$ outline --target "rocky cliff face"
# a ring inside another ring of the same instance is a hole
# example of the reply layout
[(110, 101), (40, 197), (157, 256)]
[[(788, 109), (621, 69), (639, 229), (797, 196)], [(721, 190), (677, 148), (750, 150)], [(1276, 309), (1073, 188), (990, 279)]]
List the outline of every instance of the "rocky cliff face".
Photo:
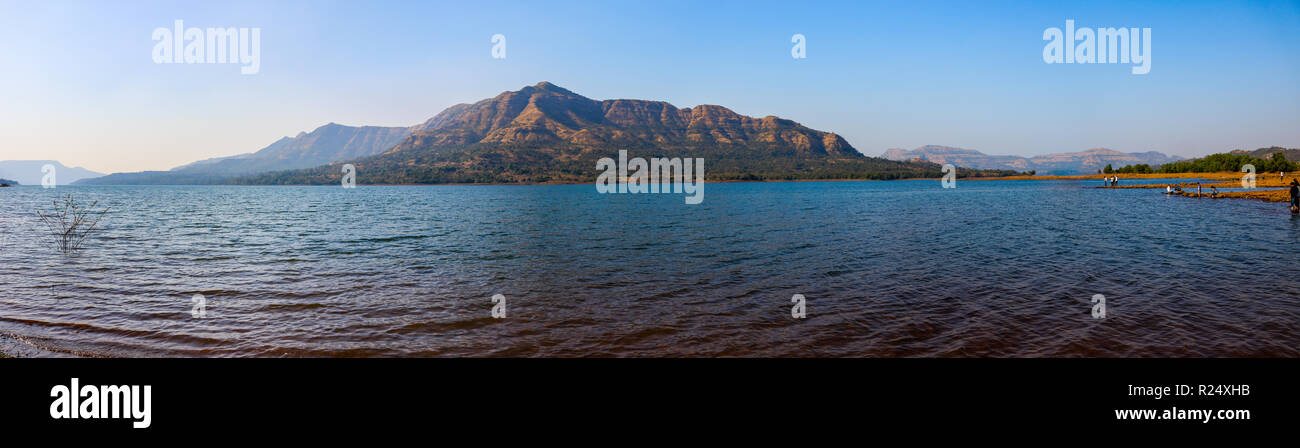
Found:
[(686, 148), (722, 145), (771, 145), (788, 148), (799, 154), (811, 156), (862, 157), (859, 153), (840, 136), (807, 128), (792, 121), (772, 116), (757, 118), (740, 115), (722, 106), (704, 105), (691, 108), (678, 108), (665, 102), (623, 99), (596, 101), (546, 82), (471, 104), (454, 106), (415, 128), (411, 138), (394, 148), (392, 152), (474, 144), (498, 144), (503, 145), (568, 144), (580, 146)]
[[(810, 129), (793, 121), (771, 116), (756, 119), (713, 104), (680, 109), (666, 102), (624, 99), (595, 101), (545, 81), (471, 104), (454, 105), (421, 124), (404, 128), (354, 127), (330, 124), (292, 138), (286, 137), (257, 152), (195, 163), (166, 172), (121, 173), (105, 177), (104, 183), (169, 184), (326, 184), (339, 182), (341, 163), (354, 163), (360, 184), (379, 184), (593, 182), (597, 160), (628, 150), (636, 157), (683, 157), (707, 159), (708, 180), (881, 179), (940, 177), (940, 167), (933, 163), (898, 162), (862, 155), (839, 135)], [(965, 171), (962, 175), (1006, 175), (1002, 173)]]

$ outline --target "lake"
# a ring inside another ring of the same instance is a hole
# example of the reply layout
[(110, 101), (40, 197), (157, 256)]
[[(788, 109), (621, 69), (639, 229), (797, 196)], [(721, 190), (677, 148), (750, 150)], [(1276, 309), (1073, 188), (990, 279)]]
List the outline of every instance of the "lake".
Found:
[[(1099, 181), (959, 181), (955, 190), (933, 181), (741, 183), (707, 184), (703, 204), (685, 205), (682, 194), (597, 194), (593, 185), (313, 187), (188, 186), (0, 188), (0, 351), (17, 356), (581, 356), (1300, 357), (1300, 222), (1277, 203), (1168, 197), (1153, 189), (1102, 190)], [(65, 194), (112, 209), (78, 253), (62, 255), (46, 235), (35, 213)], [(792, 318), (792, 295), (805, 296), (806, 318)], [(1093, 318), (1093, 295), (1104, 295), (1106, 318)], [(504, 296), (504, 319), (492, 317), (497, 294)], [(194, 317), (199, 294), (205, 317)]]

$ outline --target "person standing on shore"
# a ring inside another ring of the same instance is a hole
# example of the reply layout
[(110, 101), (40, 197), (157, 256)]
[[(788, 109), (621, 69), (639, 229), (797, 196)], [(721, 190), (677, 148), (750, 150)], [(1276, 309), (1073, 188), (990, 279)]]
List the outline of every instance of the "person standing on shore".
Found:
[(1289, 194), (1290, 192), (1290, 199), (1291, 209), (1294, 213), (1298, 210), (1300, 210), (1300, 181), (1293, 179), (1290, 185)]
[(1202, 194), (1202, 187), (1200, 183), (1197, 183), (1197, 197), (1199, 198)]

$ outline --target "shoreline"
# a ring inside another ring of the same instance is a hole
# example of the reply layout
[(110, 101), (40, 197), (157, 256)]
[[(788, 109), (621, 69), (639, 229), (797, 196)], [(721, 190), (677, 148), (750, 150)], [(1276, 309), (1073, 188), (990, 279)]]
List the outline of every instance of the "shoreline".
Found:
[(1210, 192), (1211, 187), (1220, 188), (1231, 188), (1238, 189), (1243, 188), (1241, 184), (1241, 173), (1208, 173), (1215, 176), (1203, 177), (1207, 182), (1199, 182), (1201, 193), (1195, 192), (1198, 182), (1187, 182), (1135, 185), (1103, 186), (1095, 187), (1103, 189), (1164, 189), (1168, 187), (1181, 188), (1182, 192), (1166, 193), (1168, 194), (1194, 198), (1206, 198), (1253, 199), (1268, 202), (1288, 203), (1290, 198), (1289, 189), (1290, 181), (1298, 179), (1294, 176), (1282, 178), (1257, 173), (1254, 187), (1244, 191), (1227, 191), (1214, 194)]
[[(1255, 188), (1245, 191), (1233, 191), (1219, 192), (1216, 196), (1209, 192), (1210, 187), (1223, 188), (1241, 188), (1241, 180), (1245, 173), (1237, 172), (1209, 172), (1205, 173), (1185, 173), (1097, 174), (1062, 176), (1012, 176), (997, 178), (972, 178), (963, 180), (1099, 180), (1110, 177), (1118, 177), (1121, 182), (1125, 180), (1160, 179), (1188, 179), (1188, 182), (1108, 186), (1094, 186), (1099, 189), (1164, 189), (1168, 187), (1180, 188), (1184, 191), (1165, 194), (1194, 198), (1229, 199), (1250, 199), (1270, 202), (1289, 203), (1289, 182), (1298, 178), (1295, 174), (1280, 178), (1274, 173), (1256, 173)], [(1194, 190), (1199, 183), (1202, 189), (1198, 195)], [(1191, 180), (1203, 180), (1197, 183)]]
[(19, 335), (0, 332), (0, 359), (39, 358), (74, 358), (97, 357), (93, 355), (87, 356), (87, 354), (70, 351), (65, 351), (42, 347), (31, 342)]
[[(1237, 188), (1243, 173), (1233, 172), (1209, 172), (1205, 173), (1152, 173), (1057, 175), (1026, 175), (991, 177), (958, 177), (958, 181), (1004, 181), (1099, 180), (1114, 176), (1121, 180), (1162, 179), (1176, 179), (1203, 180), (1201, 187)], [(1216, 197), (1204, 192), (1199, 195), (1185, 190), (1196, 187), (1196, 182), (1186, 182), (1136, 185), (1100, 186), (1094, 188), (1111, 189), (1162, 189), (1167, 186), (1183, 188), (1183, 192), (1174, 194), (1187, 197), (1200, 197), (1254, 199), (1269, 202), (1289, 202), (1288, 180), (1298, 178), (1293, 175), (1280, 180), (1266, 173), (1258, 173), (1256, 177), (1256, 189), (1275, 188), (1279, 189), (1221, 192)], [(910, 178), (888, 179), (837, 178), (833, 179), (783, 179), (761, 180), (704, 180), (705, 184), (815, 182), (886, 182), (893, 181), (942, 180), (942, 178)], [(591, 184), (587, 182), (522, 182), (502, 183), (487, 183), (390, 184), (360, 184), (356, 186), (381, 187), (480, 186), (527, 186), (578, 185)], [(274, 185), (190, 184), (121, 184), (117, 185), (66, 185), (81, 187), (221, 186), (242, 187), (334, 187), (334, 184), (278, 184)]]
[[(959, 181), (1035, 180), (1100, 180), (1104, 177), (1120, 176), (1121, 180), (1128, 179), (1166, 179), (1175, 178), (1198, 179), (1239, 179), (1242, 173), (1224, 172), (1208, 173), (1094, 174), (1068, 175), (1029, 175), (978, 177), (957, 177)], [(749, 180), (705, 180), (704, 183), (772, 183), (795, 182), (846, 182), (853, 181), (860, 182), (867, 181), (876, 182), (930, 180), (940, 181), (943, 177), (909, 177), (892, 179), (842, 178), (812, 179), (771, 179)], [(357, 184), (357, 186), (495, 186), (570, 185), (594, 184), (594, 180), (590, 182), (569, 182), (565, 181), (547, 182), (494, 182), (472, 183), (393, 183)], [(66, 186), (273, 186), (338, 186), (333, 183), (330, 184), (150, 184), (70, 185)], [(1256, 176), (1263, 181), (1264, 173)]]
[[(432, 186), (533, 186), (564, 185), (595, 185), (591, 182), (508, 182), (458, 183), (401, 183), (357, 184), (356, 187), (401, 186), (421, 187)], [(158, 186), (181, 187), (204, 186), (255, 187), (338, 187), (336, 183), (329, 184), (119, 184), (97, 185), (59, 185), (70, 187), (147, 187)], [(940, 180), (940, 177), (930, 178), (870, 179), (851, 178), (837, 179), (791, 179), (757, 180), (704, 180), (705, 184), (722, 183), (775, 183), (798, 182), (847, 182), (851, 181), (864, 182), (882, 182), (908, 180)]]

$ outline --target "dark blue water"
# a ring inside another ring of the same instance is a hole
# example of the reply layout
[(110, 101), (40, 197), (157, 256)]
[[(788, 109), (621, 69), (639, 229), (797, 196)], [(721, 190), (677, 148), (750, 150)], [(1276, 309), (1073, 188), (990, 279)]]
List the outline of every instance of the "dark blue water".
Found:
[[(1168, 197), (1155, 190), (1103, 190), (1093, 181), (961, 181), (950, 191), (934, 181), (707, 184), (703, 205), (686, 205), (682, 195), (598, 195), (592, 185), (550, 186), (304, 187), (25, 187), (0, 189), (0, 350), (12, 355), (161, 356), (1217, 356), (1300, 356), (1300, 222), (1277, 203)], [(44, 235), (34, 212), (65, 194), (112, 207), (100, 230), (78, 253), (63, 255)], [(807, 297), (807, 319), (791, 318), (793, 294)], [(1105, 295), (1108, 317), (1096, 320), (1091, 313), (1093, 294)], [(491, 317), (494, 294), (506, 297), (506, 318)], [(206, 297), (206, 319), (191, 316), (195, 294)]]

